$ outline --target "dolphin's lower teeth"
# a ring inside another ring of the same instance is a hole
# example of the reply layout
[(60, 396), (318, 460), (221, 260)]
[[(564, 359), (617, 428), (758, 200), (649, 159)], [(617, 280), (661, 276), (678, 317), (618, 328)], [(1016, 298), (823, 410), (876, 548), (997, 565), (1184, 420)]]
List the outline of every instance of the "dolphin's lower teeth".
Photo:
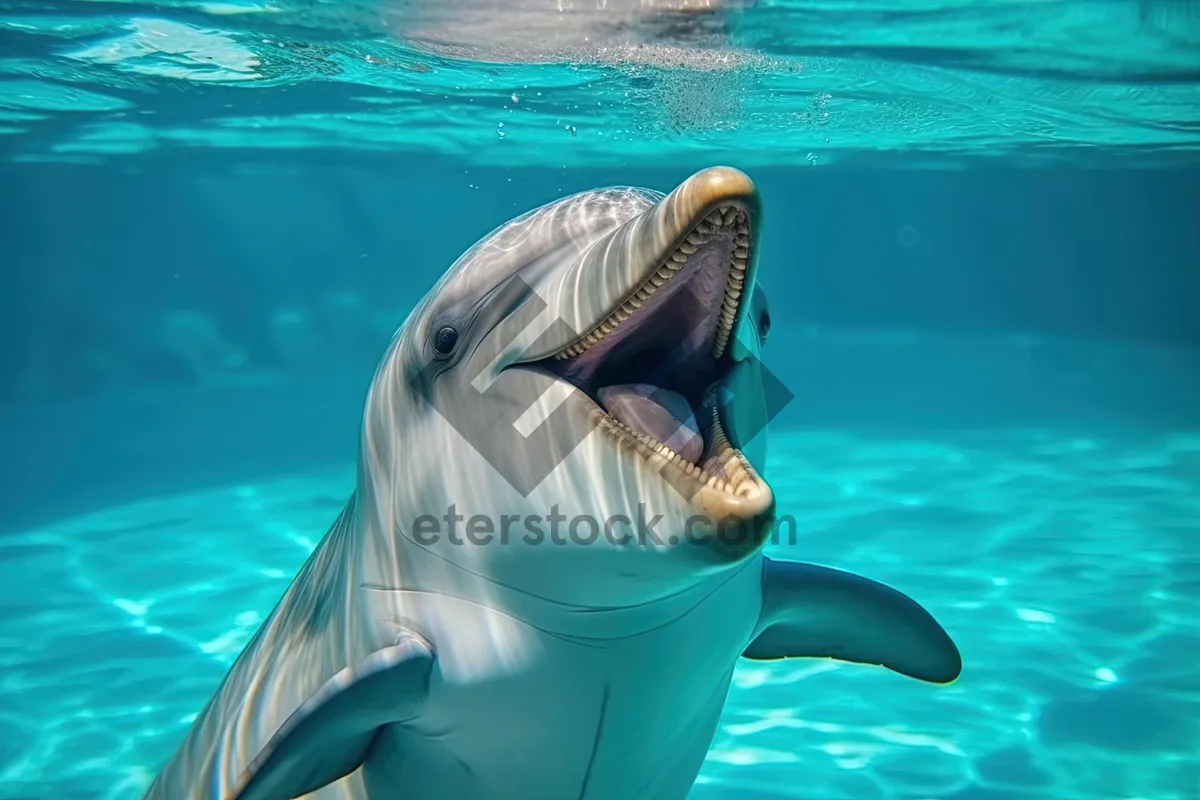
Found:
[(656, 441), (656, 450), (664, 455), (676, 454), (687, 462), (696, 463), (703, 457), (704, 442), (694, 413), (688, 401), (680, 394), (649, 384), (627, 384), (600, 388), (597, 393), (603, 407), (612, 417), (625, 425), (633, 432)]
[[(604, 387), (598, 392), (603, 406), (608, 411), (606, 427), (612, 435), (624, 440), (639, 443), (653, 454), (675, 464), (678, 469), (713, 489), (748, 499), (757, 498), (761, 491), (752, 468), (743, 455), (732, 445), (724, 431), (716, 403), (704, 403), (710, 414), (709, 441), (705, 442), (696, 425), (688, 402), (676, 393), (646, 383)], [(687, 425), (681, 424), (679, 418), (688, 414)], [(660, 437), (665, 438), (670, 444), (664, 444)], [(643, 432), (643, 428), (650, 429), (653, 433)]]

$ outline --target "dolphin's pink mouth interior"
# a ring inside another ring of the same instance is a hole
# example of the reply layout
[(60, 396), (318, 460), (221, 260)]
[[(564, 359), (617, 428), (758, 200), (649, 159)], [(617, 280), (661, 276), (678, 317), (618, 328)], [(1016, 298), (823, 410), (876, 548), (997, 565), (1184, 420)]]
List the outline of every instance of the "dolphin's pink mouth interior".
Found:
[(735, 248), (734, 229), (714, 230), (711, 237), (697, 246), (678, 273), (650, 296), (636, 312), (608, 335), (578, 355), (546, 362), (549, 369), (584, 391), (610, 415), (633, 430), (651, 436), (693, 464), (699, 464), (709, 449), (714, 385), (728, 370), (731, 361), (714, 353)]

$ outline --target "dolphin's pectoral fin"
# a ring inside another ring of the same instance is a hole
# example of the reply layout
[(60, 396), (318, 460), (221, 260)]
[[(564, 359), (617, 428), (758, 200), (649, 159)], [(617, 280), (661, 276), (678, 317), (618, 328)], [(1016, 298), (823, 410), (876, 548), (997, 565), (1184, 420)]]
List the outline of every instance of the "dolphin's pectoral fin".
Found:
[(763, 559), (763, 606), (756, 636), (742, 655), (749, 659), (766, 660), (793, 657), (825, 657), (850, 662), (879, 665), (913, 678), (936, 683), (949, 683), (959, 676), (963, 662), (955, 643), (929, 612), (908, 596), (892, 588), (855, 574), (811, 564)]
[(413, 636), (401, 635), (396, 644), (374, 652), (362, 661), (337, 673), (294, 713), (251, 764), (229, 800), (287, 800), (312, 792), (353, 772), (365, 760), (379, 727), (411, 718), (426, 694), (434, 656), (427, 643)]

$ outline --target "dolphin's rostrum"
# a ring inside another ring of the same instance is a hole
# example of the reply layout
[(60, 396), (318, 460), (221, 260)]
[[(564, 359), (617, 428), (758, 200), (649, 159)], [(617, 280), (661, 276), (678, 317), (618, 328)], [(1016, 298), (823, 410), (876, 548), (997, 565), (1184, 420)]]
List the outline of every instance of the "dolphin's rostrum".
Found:
[[(147, 800), (334, 800), (683, 800), (712, 740), (737, 660), (812, 657), (879, 665), (923, 681), (950, 683), (962, 669), (959, 651), (941, 626), (915, 601), (886, 586), (844, 571), (768, 558), (761, 552), (776, 512), (774, 494), (762, 475), (769, 406), (760, 355), (770, 323), (765, 294), (756, 281), (760, 198), (750, 178), (724, 166), (695, 173), (668, 195), (631, 188), (592, 191), (558, 200), (501, 226), (465, 253), (417, 305), (394, 338), (371, 384), (364, 412), (356, 492), (148, 791)], [(655, 519), (655, 536), (640, 536), (634, 520)]]

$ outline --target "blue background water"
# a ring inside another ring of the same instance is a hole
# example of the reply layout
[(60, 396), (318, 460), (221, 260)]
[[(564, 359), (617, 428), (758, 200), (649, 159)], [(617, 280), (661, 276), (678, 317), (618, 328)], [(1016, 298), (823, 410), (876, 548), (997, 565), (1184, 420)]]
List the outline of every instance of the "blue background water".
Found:
[(904, 589), (932, 611), (961, 645), (965, 674), (953, 687), (929, 687), (875, 669), (811, 662), (742, 663), (694, 798), (753, 800), (1198, 800), (1200, 793), (1200, 191), (1195, 6), (1181, 2), (911, 4), (904, 14), (865, 2), (856, 16), (794, 0), (749, 15), (743, 34), (772, 57), (812, 56), (801, 75), (782, 68), (691, 80), (655, 68), (464, 66), (366, 36), (357, 16), (271, 21), (216, 4), (76, 8), (0, 2), (0, 725), (0, 798), (138, 798), (352, 490), (361, 402), (376, 361), (408, 309), (463, 249), (506, 219), (570, 191), (629, 183), (665, 191), (699, 167), (726, 162), (748, 170), (766, 204), (760, 267), (775, 319), (765, 361), (797, 397), (773, 423), (769, 474), (783, 511), (802, 521), (795, 540), (772, 546), (788, 556), (848, 568)]

